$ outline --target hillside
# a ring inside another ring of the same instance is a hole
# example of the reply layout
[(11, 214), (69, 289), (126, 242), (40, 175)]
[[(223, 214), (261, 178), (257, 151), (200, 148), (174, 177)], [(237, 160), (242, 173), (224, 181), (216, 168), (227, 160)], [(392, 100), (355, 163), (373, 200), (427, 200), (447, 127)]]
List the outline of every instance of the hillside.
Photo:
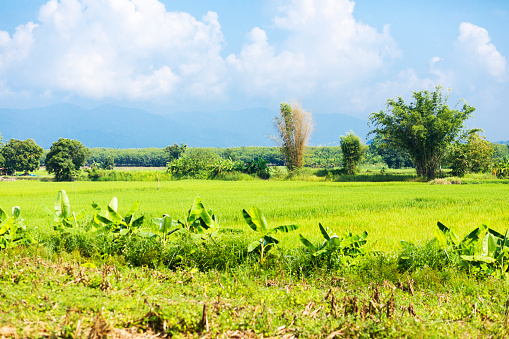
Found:
[[(202, 112), (183, 112), (171, 114), (167, 116), (156, 115), (140, 109), (128, 108), (110, 105), (105, 105), (92, 109), (85, 109), (71, 104), (60, 104), (41, 108), (21, 109), (0, 109), (0, 131), (5, 141), (13, 138), (23, 140), (31, 137), (38, 144), (47, 149), (60, 137), (76, 139), (88, 147), (133, 148), (156, 147), (161, 148), (174, 143), (184, 143), (194, 147), (273, 146), (273, 141), (267, 136), (274, 133), (272, 120), (276, 112), (263, 108), (254, 108), (235, 111), (225, 111), (208, 113)], [(364, 139), (369, 129), (365, 121), (344, 115), (334, 114), (328, 115), (314, 114), (315, 127), (311, 141), (311, 145), (321, 145), (338, 144), (339, 136), (351, 130)]]

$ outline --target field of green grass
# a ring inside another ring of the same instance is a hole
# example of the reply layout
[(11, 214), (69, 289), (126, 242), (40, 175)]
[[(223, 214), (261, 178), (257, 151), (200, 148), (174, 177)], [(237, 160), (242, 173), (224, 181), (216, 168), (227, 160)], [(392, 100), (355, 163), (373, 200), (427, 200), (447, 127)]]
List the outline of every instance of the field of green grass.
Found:
[(464, 235), (470, 230), (484, 223), (501, 232), (509, 228), (509, 186), (502, 184), (436, 185), (414, 182), (386, 182), (382, 183), (350, 182), (262, 181), (229, 181), (191, 180), (156, 182), (58, 182), (20, 181), (0, 183), (0, 207), (7, 210), (16, 205), (20, 207), (26, 223), (44, 230), (51, 227), (52, 220), (44, 210), (43, 205), (52, 208), (59, 190), (67, 190), (73, 211), (84, 209), (92, 212), (91, 202), (106, 206), (114, 195), (119, 199), (119, 212), (127, 212), (135, 200), (140, 202), (139, 213), (146, 215), (147, 223), (153, 218), (168, 214), (174, 219), (182, 218), (197, 195), (201, 196), (206, 207), (212, 209), (219, 218), (221, 226), (229, 228), (241, 228), (249, 232), (241, 213), (242, 209), (257, 206), (264, 212), (270, 225), (296, 223), (302, 227), (297, 231), (286, 236), (290, 245), (300, 246), (297, 233), (301, 233), (311, 239), (318, 239), (317, 227), (319, 222), (339, 233), (345, 230), (356, 232), (368, 231), (370, 242), (374, 249), (388, 251), (399, 249), (400, 240), (416, 242), (432, 238), (437, 221), (456, 228), (459, 235)]
[[(85, 209), (92, 215), (92, 201), (106, 207), (114, 195), (118, 198), (120, 215), (126, 213), (136, 200), (141, 203), (136, 215), (145, 215), (145, 224), (149, 225), (152, 218), (168, 214), (174, 219), (182, 219), (197, 195), (201, 196), (205, 206), (217, 215), (222, 228), (244, 230), (241, 236), (223, 234), (216, 240), (194, 240), (184, 237), (164, 249), (155, 242), (141, 239), (127, 243), (120, 254), (87, 256), (79, 251), (68, 251), (43, 244), (0, 251), (0, 337), (13, 338), (146, 338), (160, 336), (179, 338), (262, 338), (423, 337), (455, 338), (474, 337), (508, 337), (509, 279), (507, 275), (499, 276), (476, 275), (448, 261), (443, 251), (423, 249), (418, 268), (403, 270), (399, 264), (401, 239), (422, 245), (433, 238), (437, 221), (453, 227), (461, 237), (485, 222), (502, 233), (509, 227), (509, 186), (503, 181), (490, 181), (480, 177), (466, 180), (474, 183), (459, 185), (432, 185), (420, 182), (348, 182), (277, 180), (226, 181), (198, 180), (127, 182), (46, 182), (27, 180), (0, 183), (0, 207), (9, 212), (16, 204), (36, 239), (46, 240), (53, 231), (54, 220), (45, 213), (44, 204), (52, 210), (58, 190), (66, 190), (73, 211)], [(348, 229), (355, 234), (368, 231), (367, 254), (347, 265), (325, 265), (302, 250), (299, 234), (316, 243), (321, 239), (318, 222), (339, 234)], [(300, 228), (292, 233), (275, 235), (282, 244), (265, 263), (255, 256), (240, 260), (248, 243), (258, 237), (244, 221), (241, 211), (257, 205), (264, 213), (270, 226), (299, 223)], [(173, 258), (154, 263), (150, 261), (132, 260), (134, 255), (150, 258), (156, 252)], [(165, 265), (180, 255), (182, 259), (179, 265)], [(223, 257), (232, 263), (219, 264)]]

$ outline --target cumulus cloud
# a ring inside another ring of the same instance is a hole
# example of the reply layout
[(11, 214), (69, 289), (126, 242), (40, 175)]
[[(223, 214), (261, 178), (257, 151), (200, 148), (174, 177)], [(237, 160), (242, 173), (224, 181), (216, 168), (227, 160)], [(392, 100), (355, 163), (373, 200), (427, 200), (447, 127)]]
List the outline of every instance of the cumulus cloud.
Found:
[(15, 73), (22, 86), (37, 86), (43, 94), (47, 89), (93, 98), (139, 99), (143, 100), (175, 95), (181, 91), (192, 97), (222, 94), (224, 87), (224, 61), (220, 54), (223, 38), (217, 14), (209, 11), (200, 21), (186, 12), (168, 12), (163, 4), (156, 0), (50, 0), (40, 8), (38, 25), (31, 23), (19, 27), (12, 38), (5, 32), (0, 32), (0, 78), (7, 79)]
[(459, 34), (458, 41), (460, 48), (464, 53), (464, 61), (474, 67), (480, 69), (490, 75), (497, 78), (504, 78), (506, 74), (506, 58), (497, 50), (496, 46), (492, 43), (487, 30), (483, 28), (467, 22), (462, 22), (459, 27)]
[[(230, 55), (227, 59), (228, 63), (241, 73), (242, 84), (246, 90), (266, 95), (285, 95), (298, 96), (312, 92), (331, 93), (370, 77), (391, 59), (399, 56), (399, 51), (387, 27), (381, 32), (370, 26), (357, 21), (353, 16), (354, 2), (347, 0), (291, 0), (284, 6), (279, 7), (279, 14), (273, 18), (275, 28), (287, 34), (279, 50), (268, 40), (266, 32), (258, 27), (249, 33), (249, 41), (238, 55)], [(277, 84), (277, 90), (264, 84)]]

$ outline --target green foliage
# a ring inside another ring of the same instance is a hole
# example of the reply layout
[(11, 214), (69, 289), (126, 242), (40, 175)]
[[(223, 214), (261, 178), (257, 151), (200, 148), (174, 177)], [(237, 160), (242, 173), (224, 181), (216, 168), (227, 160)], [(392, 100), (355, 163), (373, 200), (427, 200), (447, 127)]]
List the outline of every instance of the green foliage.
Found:
[(340, 167), (342, 164), (342, 154), (340, 146), (308, 146), (305, 157), (305, 165), (315, 168), (329, 168)]
[(48, 154), (47, 155), (45, 161), (46, 169), (50, 174), (53, 173), (56, 181), (70, 181), (78, 175), (80, 168), (85, 162), (90, 153), (89, 149), (81, 144), (79, 141), (75, 140), (60, 138), (59, 141), (53, 143)]
[(142, 225), (143, 224), (144, 216), (136, 218), (135, 213), (139, 207), (139, 203), (137, 200), (124, 217), (118, 213), (118, 198), (113, 197), (109, 205), (104, 209), (94, 202), (92, 206), (96, 211), (93, 220), (94, 225), (100, 233), (111, 233), (123, 236), (138, 232)]
[(48, 207), (44, 206), (46, 213), (51, 216), (56, 224), (53, 228), (62, 234), (69, 233), (77, 231), (79, 226), (78, 221), (82, 220), (86, 216), (86, 212), (84, 209), (77, 213), (71, 211), (70, 201), (69, 200), (65, 190), (62, 190), (57, 193), (57, 197), (56, 201), (54, 205), (54, 211), (51, 211)]
[(0, 208), (0, 249), (4, 249), (11, 248), (23, 245), (27, 245), (35, 243), (35, 241), (27, 230), (25, 224), (24, 226), (23, 220), (20, 216), (21, 212), (19, 206), (12, 207), (12, 216), (8, 216), (4, 210)]
[(493, 166), (492, 161), (494, 153), (494, 149), (491, 143), (487, 141), (477, 133), (473, 134), (469, 135), (468, 139), (466, 143), (456, 142), (452, 147), (448, 157), (451, 165), (452, 173), (455, 176), (463, 176), (467, 173), (489, 172)]
[(414, 102), (407, 105), (401, 97), (396, 100), (388, 99), (387, 104), (387, 110), (370, 114), (369, 124), (375, 127), (371, 132), (381, 136), (388, 146), (407, 151), (415, 166), (418, 175), (430, 179), (435, 178), (448, 146), (457, 138), (473, 132), (463, 133), (463, 122), (471, 116), (475, 109), (465, 103), (460, 110), (450, 109), (447, 104), (448, 96), (443, 94), (441, 86), (437, 86), (434, 92), (422, 91), (413, 93)]
[(260, 261), (263, 262), (266, 252), (270, 251), (273, 247), (279, 243), (279, 241), (271, 235), (279, 232), (286, 233), (298, 229), (299, 226), (294, 224), (277, 226), (272, 228), (269, 228), (264, 215), (258, 207), (251, 207), (248, 213), (244, 208), (242, 212), (244, 219), (251, 229), (259, 234), (260, 238), (250, 243), (248, 247), (248, 252), (258, 251), (260, 254)]
[(18, 171), (22, 171), (25, 173), (31, 172), (40, 168), (40, 160), (43, 154), (43, 148), (37, 145), (31, 138), (23, 141), (12, 139), (0, 149), (0, 153), (4, 159), (4, 166), (7, 172), (8, 173), (12, 174)]
[(200, 197), (196, 197), (194, 201), (190, 210), (186, 213), (185, 219), (181, 220), (179, 218), (178, 222), (183, 228), (190, 232), (199, 234), (218, 230), (219, 226), (218, 220), (211, 210), (206, 210), (204, 206)]
[(343, 234), (341, 238), (327, 228), (324, 228), (319, 222), (319, 229), (321, 234), (324, 239), (323, 243), (319, 245), (315, 245), (303, 236), (299, 235), (301, 242), (311, 251), (313, 256), (318, 257), (326, 257), (330, 260), (334, 256), (338, 257), (340, 261), (343, 265), (347, 265), (350, 259), (366, 253), (363, 247), (367, 242), (366, 238), (368, 234), (365, 230), (361, 235), (353, 235), (350, 231)]
[(207, 149), (199, 148), (192, 148), (186, 152), (183, 156), (178, 159), (174, 160), (169, 163), (167, 168), (168, 172), (182, 178), (199, 178), (206, 179), (209, 175), (209, 167), (213, 165), (220, 158), (217, 154)]
[(90, 148), (90, 155), (87, 159), (87, 164), (91, 166), (94, 162), (100, 164), (105, 163), (108, 157), (112, 157), (114, 160), (114, 165), (117, 167), (165, 167), (168, 161), (168, 157), (164, 149), (154, 148), (132, 149), (122, 149), (100, 148)]
[(405, 150), (399, 149), (395, 149), (391, 147), (383, 140), (381, 136), (377, 135), (369, 146), (369, 152), (373, 154), (379, 155), (389, 168), (398, 169), (405, 167), (413, 167), (413, 163), (408, 154)]
[(352, 131), (345, 136), (340, 136), (340, 141), (342, 153), (342, 158), (343, 166), (345, 169), (346, 174), (355, 174), (364, 154), (367, 148), (361, 142), (358, 136), (357, 136)]
[(100, 164), (100, 167), (105, 170), (113, 170), (114, 168), (114, 158), (111, 156), (107, 156), (105, 161)]
[(494, 155), (492, 156), (496, 159), (498, 159), (509, 158), (509, 145), (505, 144), (500, 144), (494, 143), (492, 144), (494, 151)]
[(257, 158), (259, 159), (248, 161), (243, 164), (240, 170), (244, 173), (251, 174), (256, 174), (259, 178), (263, 179), (267, 179), (270, 177), (270, 173), (269, 168), (266, 161), (261, 158)]
[(509, 229), (504, 235), (490, 228), (483, 224), (471, 232), (461, 241), (454, 231), (439, 222), (437, 224), (436, 239), (441, 249), (443, 249), (447, 256), (456, 255), (460, 257), (462, 265), (468, 268), (475, 273), (482, 272), (489, 274), (503, 274), (507, 272), (509, 268)]
[(298, 104), (294, 103), (293, 106), (284, 102), (280, 106), (279, 115), (274, 118), (274, 125), (278, 135), (275, 139), (280, 146), (281, 151), (285, 158), (287, 167), (289, 171), (302, 168), (303, 164), (305, 149), (311, 134), (313, 126), (311, 115), (307, 112)]
[(164, 150), (168, 155), (168, 161), (171, 161), (179, 159), (186, 151), (188, 147), (187, 145), (182, 143), (179, 145), (175, 143), (173, 146), (167, 146)]
[(494, 165), (493, 170), (493, 174), (499, 178), (509, 178), (509, 158), (502, 158)]

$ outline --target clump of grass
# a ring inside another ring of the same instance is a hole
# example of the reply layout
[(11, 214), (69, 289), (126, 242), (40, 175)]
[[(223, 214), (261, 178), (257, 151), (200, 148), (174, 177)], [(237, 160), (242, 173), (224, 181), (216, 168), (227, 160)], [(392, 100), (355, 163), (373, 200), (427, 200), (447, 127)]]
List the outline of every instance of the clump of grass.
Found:
[(436, 270), (440, 270), (450, 266), (459, 267), (459, 259), (457, 254), (453, 252), (449, 253), (446, 252), (438, 246), (437, 242), (434, 238), (433, 240), (423, 243), (414, 244), (410, 242), (401, 241), (402, 249), (398, 256), (397, 263), (399, 272), (411, 272), (420, 268), (429, 267)]
[(429, 181), (429, 184), (432, 185), (444, 185), (457, 184), (461, 185), (462, 183), (461, 179), (456, 177), (447, 177), (445, 178), (439, 178)]

